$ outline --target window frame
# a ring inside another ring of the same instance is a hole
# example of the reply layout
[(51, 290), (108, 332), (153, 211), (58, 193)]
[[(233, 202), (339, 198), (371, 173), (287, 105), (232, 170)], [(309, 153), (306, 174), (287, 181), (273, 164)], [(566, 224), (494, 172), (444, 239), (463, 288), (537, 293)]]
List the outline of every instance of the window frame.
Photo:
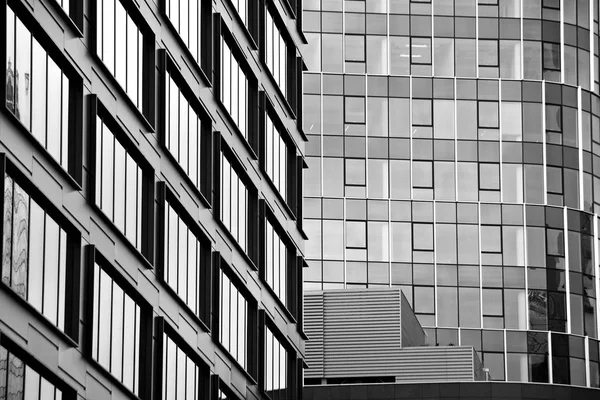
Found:
[[(259, 55), (262, 65), (280, 98), (283, 100), (284, 107), (294, 120), (297, 118), (297, 111), (295, 105), (297, 73), (296, 46), (286, 27), (285, 23), (278, 10), (274, 0), (260, 0), (260, 38)], [(277, 28), (279, 34), (285, 43), (286, 49), (286, 59), (285, 78), (285, 91), (281, 89), (270, 69), (267, 59), (267, 51), (266, 51), (268, 40), (267, 34), (268, 30), (266, 25), (267, 21), (267, 14), (269, 14), (273, 23)], [(282, 0), (284, 4), (288, 5), (288, 0)]]
[[(237, 8), (234, 4), (233, 0), (224, 0), (224, 2), (227, 6), (230, 15), (237, 21), (243, 32), (252, 50), (258, 50), (259, 28), (259, 23), (258, 19), (259, 15), (258, 5), (259, 2), (255, 0), (238, 0), (241, 1), (246, 1), (246, 6), (247, 16), (245, 16), (248, 22), (244, 22), (244, 18), (239, 13)], [(217, 51), (215, 54), (219, 54)]]
[(18, 342), (11, 337), (4, 331), (0, 331), (0, 346), (2, 347), (10, 353), (16, 356), (27, 366), (32, 369), (56, 388), (62, 391), (62, 400), (77, 400), (77, 390), (73, 388), (60, 378), (48, 367), (41, 362), (38, 357), (30, 353), (19, 345)]
[[(297, 291), (297, 281), (296, 260), (297, 252), (292, 240), (275, 216), (273, 211), (265, 200), (260, 199), (259, 202), (259, 213), (261, 245), (260, 249), (259, 276), (260, 280), (264, 283), (265, 287), (273, 297), (292, 323), (296, 323), (298, 314), (295, 306), (299, 303), (298, 296), (302, 296)], [(266, 274), (267, 258), (267, 249), (266, 234), (267, 220), (274, 232), (283, 243), (286, 249), (286, 264), (285, 297), (283, 300), (269, 284)]]
[[(197, 43), (199, 52), (198, 56), (199, 62), (195, 59), (192, 52), (183, 39), (168, 14), (167, 3), (174, 0), (161, 0), (159, 4), (160, 11), (166, 22), (166, 24), (172, 32), (181, 47), (188, 58), (192, 61), (192, 65), (203, 82), (210, 87), (212, 86), (212, 73), (211, 69), (212, 61), (212, 52), (211, 46), (212, 40), (211, 35), (213, 31), (212, 24), (212, 2), (205, 0), (194, 0), (198, 2), (198, 10), (200, 14), (199, 27), (200, 42)], [(180, 2), (182, 0), (175, 0)]]
[(229, 386), (223, 381), (219, 375), (212, 375), (211, 380), (211, 395), (210, 399), (215, 400), (220, 400), (219, 393), (220, 391), (226, 394), (228, 400), (240, 400), (239, 396), (237, 396)]
[[(83, 5), (81, 0), (54, 0), (49, 3), (55, 3), (55, 7), (68, 23), (68, 24), (74, 31), (78, 37), (83, 38), (84, 36), (83, 30), (84, 24), (84, 12)], [(59, 1), (67, 2), (69, 5), (69, 11), (65, 10), (61, 4), (59, 4)]]
[[(98, 29), (97, 1), (110, 1), (108, 0), (92, 0), (92, 6), (90, 11), (91, 17), (91, 35), (90, 53), (95, 60), (97, 65), (103, 72), (107, 76), (106, 80), (111, 82), (113, 87), (117, 89), (121, 96), (139, 118), (146, 129), (153, 133), (156, 124), (155, 117), (155, 63), (155, 35), (152, 29), (148, 24), (138, 8), (133, 2), (135, 0), (113, 0), (121, 3), (126, 12), (137, 27), (144, 40), (141, 50), (143, 63), (142, 70), (142, 75), (139, 80), (142, 87), (141, 93), (140, 106), (138, 107), (130, 97), (125, 88), (118, 82), (116, 77), (110, 70), (102, 59), (97, 50), (98, 36)], [(115, 29), (116, 36), (116, 26), (113, 26)]]
[(287, 399), (283, 399), (279, 396), (276, 397), (282, 400), (290, 400), (296, 398), (298, 392), (302, 387), (302, 383), (297, 380), (300, 375), (297, 370), (302, 368), (293, 345), (289, 341), (285, 335), (279, 329), (269, 314), (264, 310), (259, 310), (259, 327), (260, 331), (259, 350), (260, 367), (259, 386), (259, 390), (266, 399), (275, 400), (267, 392), (265, 387), (266, 379), (265, 373), (267, 368), (265, 343), (267, 330), (268, 329), (274, 337), (287, 352), (287, 366), (286, 364), (287, 386), (286, 391), (288, 394)]
[[(258, 94), (259, 96), (258, 81), (246, 59), (244, 54), (234, 36), (228, 28), (220, 13), (215, 13), (213, 24), (214, 30), (213, 35), (214, 67), (213, 69), (214, 73), (213, 86), (215, 89), (215, 95), (218, 105), (229, 124), (228, 128), (238, 136), (254, 160), (258, 160), (259, 143), (258, 142), (259, 123), (258, 108), (259, 104)], [(246, 138), (223, 102), (223, 95), (221, 92), (221, 82), (223, 78), (221, 73), (222, 41), (226, 42), (229, 49), (245, 76), (247, 83), (247, 99), (246, 110), (247, 124), (246, 128), (247, 134)]]
[(114, 375), (93, 358), (94, 312), (94, 303), (93, 299), (94, 287), (94, 273), (87, 272), (86, 285), (88, 295), (86, 301), (86, 321), (85, 342), (83, 353), (87, 361), (123, 391), (128, 394), (140, 399), (150, 399), (151, 395), (152, 360), (153, 320), (153, 310), (152, 306), (107, 258), (93, 245), (85, 245), (87, 271), (93, 271), (98, 267), (109, 276), (122, 290), (140, 309), (139, 343), (138, 370), (138, 384), (139, 392), (137, 396), (129, 389)]
[(83, 80), (75, 68), (56, 44), (52, 40), (31, 13), (21, 2), (14, 0), (7, 0), (0, 10), (0, 21), (5, 21), (5, 28), (0, 30), (0, 39), (4, 45), (0, 50), (0, 63), (4, 70), (6, 65), (6, 30), (7, 8), (10, 7), (15, 15), (29, 31), (45, 52), (57, 65), (63, 74), (69, 78), (69, 101), (68, 110), (69, 114), (67, 143), (68, 147), (68, 163), (64, 168), (48, 151), (43, 144), (36, 139), (30, 129), (25, 126), (9, 109), (6, 104), (6, 85), (0, 85), (0, 95), (5, 113), (14, 122), (15, 126), (23, 132), (28, 139), (56, 168), (61, 176), (67, 179), (69, 184), (78, 190), (82, 190), (83, 184), (83, 175), (82, 171), (83, 165), (82, 155), (83, 151), (83, 142), (81, 132), (83, 128)]
[[(296, 144), (283, 124), (274, 107), (270, 100), (263, 91), (260, 95), (261, 113), (259, 134), (260, 138), (260, 153), (259, 161), (261, 169), (269, 185), (273, 190), (292, 220), (298, 221), (298, 204), (301, 203), (301, 199), (298, 195), (297, 182), (299, 175), (297, 171), (298, 166), (296, 160), (297, 155)], [(286, 148), (286, 193), (283, 195), (279, 190), (268, 174), (267, 169), (267, 117), (270, 118), (273, 127), (277, 132), (284, 143)]]
[[(157, 241), (157, 259), (156, 261), (157, 279), (164, 284), (166, 289), (199, 325), (206, 332), (211, 333), (211, 322), (210, 317), (211, 307), (210, 303), (212, 296), (212, 255), (211, 242), (207, 235), (204, 231), (190, 215), (177, 198), (177, 195), (163, 182), (159, 182), (157, 188), (158, 214), (157, 219), (158, 223), (157, 230), (158, 234)], [(200, 262), (200, 273), (197, 278), (200, 283), (198, 287), (202, 294), (199, 295), (197, 307), (199, 314), (195, 314), (194, 312), (171, 286), (166, 282), (165, 275), (166, 268), (165, 263), (165, 242), (167, 234), (166, 218), (167, 208), (169, 206), (174, 209), (179, 217), (201, 244)]]
[(96, 211), (95, 215), (104, 221), (132, 251), (147, 268), (152, 269), (154, 264), (154, 234), (155, 220), (154, 215), (155, 193), (154, 170), (149, 161), (145, 158), (129, 136), (96, 95), (89, 95), (88, 99), (90, 108), (89, 113), (90, 118), (100, 118), (109, 129), (115, 138), (136, 163), (142, 171), (142, 208), (139, 213), (141, 227), (140, 250), (135, 246), (105, 213), (96, 202), (96, 188), (98, 172), (96, 168), (96, 134), (96, 123), (91, 123), (89, 127), (90, 132), (89, 141), (89, 186), (88, 201), (92, 207)]
[[(160, 113), (158, 123), (158, 137), (160, 145), (170, 159), (190, 186), (191, 190), (197, 195), (205, 207), (212, 208), (211, 197), (211, 192), (213, 188), (212, 175), (213, 162), (212, 155), (212, 134), (213, 130), (212, 121), (210, 115), (205, 107), (187, 84), (185, 79), (170, 55), (166, 50), (162, 49), (158, 51), (159, 63), (159, 69), (163, 76), (159, 84), (159, 106), (161, 110), (166, 111)], [(175, 157), (167, 147), (167, 132), (169, 128), (166, 124), (166, 120), (167, 90), (167, 77), (170, 77), (176, 84), (178, 88), (188, 102), (189, 105), (197, 114), (201, 123), (200, 131), (201, 135), (198, 145), (200, 148), (200, 175), (198, 179), (200, 183), (199, 188), (192, 180)]]
[[(225, 140), (217, 130), (213, 139), (214, 147), (214, 159), (213, 166), (215, 187), (213, 191), (213, 213), (215, 220), (221, 229), (249, 264), (252, 269), (258, 272), (258, 244), (260, 239), (258, 237), (259, 229), (258, 191), (246, 173), (244, 167), (237, 154), (227, 144)], [(221, 219), (221, 198), (220, 193), (221, 189), (221, 156), (225, 157), (240, 179), (248, 192), (247, 225), (246, 240), (248, 240), (245, 251)]]
[(164, 342), (163, 335), (168, 336), (176, 345), (180, 349), (198, 366), (202, 375), (198, 377), (198, 382), (203, 384), (203, 390), (198, 389), (199, 398), (210, 398), (211, 386), (211, 381), (210, 368), (206, 361), (188, 344), (188, 342), (179, 335), (176, 328), (167, 322), (165, 317), (156, 317), (155, 327), (156, 339), (154, 344), (155, 358), (154, 363), (156, 367), (154, 370), (154, 383), (152, 389), (154, 393), (154, 398), (158, 399), (162, 399), (163, 383), (163, 353)]
[[(230, 266), (219, 252), (213, 252), (213, 274), (215, 278), (213, 281), (213, 302), (212, 337), (213, 341), (218, 348), (225, 353), (234, 365), (256, 386), (260, 367), (258, 355), (259, 347), (258, 323), (259, 319), (258, 302), (237, 274), (234, 268)], [(221, 285), (220, 276), (221, 271), (228, 277), (231, 283), (246, 300), (248, 313), (246, 350), (247, 354), (247, 369), (243, 368), (230, 352), (220, 342), (220, 322), (221, 316), (219, 312), (219, 308), (221, 296), (220, 285)]]
[[(47, 199), (42, 193), (17, 167), (4, 153), (0, 153), (0, 193), (5, 193), (5, 177), (9, 176), (23, 189), (29, 194), (30, 198), (36, 202), (67, 234), (67, 250), (65, 290), (65, 323), (63, 329), (55, 325), (40, 312), (27, 300), (18, 295), (13, 289), (5, 284), (0, 283), (0, 288), (10, 295), (35, 315), (49, 327), (59, 334), (70, 346), (77, 347), (79, 343), (80, 295), (81, 289), (80, 285), (81, 267), (81, 233), (69, 220), (62, 215), (58, 208)], [(0, 224), (0, 237), (4, 237), (4, 224)], [(0, 209), (4, 211), (4, 195), (0, 200)], [(0, 265), (3, 257), (3, 251), (0, 255)]]

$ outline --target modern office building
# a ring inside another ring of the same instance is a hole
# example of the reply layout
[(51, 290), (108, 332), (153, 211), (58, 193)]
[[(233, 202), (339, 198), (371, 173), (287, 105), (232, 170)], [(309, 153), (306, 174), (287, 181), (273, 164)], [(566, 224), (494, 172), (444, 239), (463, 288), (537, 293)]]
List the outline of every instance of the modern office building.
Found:
[(548, 383), (600, 387), (598, 310), (600, 179), (600, 63), (598, 55), (599, 1), (575, 0), (317, 0), (304, 3), (303, 23), (309, 43), (307, 62), (310, 71), (304, 78), (304, 130), (309, 139), (306, 152), (304, 224), (307, 235), (305, 290), (319, 290), (360, 287), (401, 287), (433, 345), (473, 345), (493, 380)]
[(305, 137), (301, 129), (302, 58), (298, 48), (303, 42), (300, 0), (231, 1), (161, 0), (6, 0), (0, 6), (0, 64), (5, 70), (5, 84), (0, 85), (0, 95), (4, 100), (0, 117), (0, 187), (2, 195), (0, 313), (0, 399), (295, 399), (301, 394), (304, 345), (301, 310), (303, 250), (301, 189)]

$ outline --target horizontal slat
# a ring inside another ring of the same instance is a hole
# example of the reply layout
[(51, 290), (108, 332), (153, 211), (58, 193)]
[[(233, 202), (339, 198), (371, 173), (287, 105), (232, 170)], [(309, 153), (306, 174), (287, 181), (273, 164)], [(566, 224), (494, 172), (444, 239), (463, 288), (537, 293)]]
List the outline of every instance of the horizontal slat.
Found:
[(307, 361), (310, 367), (304, 375), (309, 378), (336, 378), (394, 376), (398, 382), (450, 381), (468, 381), (474, 379), (474, 365), (478, 366), (476, 354), (471, 347), (402, 347), (402, 343), (410, 345), (424, 345), (425, 335), (409, 304), (399, 289), (363, 289), (355, 290), (316, 292), (305, 294), (305, 330), (310, 339), (306, 346)]

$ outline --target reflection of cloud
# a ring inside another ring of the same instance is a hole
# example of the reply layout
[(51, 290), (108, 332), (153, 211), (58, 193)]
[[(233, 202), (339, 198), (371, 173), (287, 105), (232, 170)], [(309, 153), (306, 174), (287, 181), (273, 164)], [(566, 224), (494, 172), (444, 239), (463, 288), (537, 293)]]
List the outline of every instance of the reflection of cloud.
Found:
[(529, 306), (530, 326), (533, 328), (539, 327), (540, 324), (545, 326), (546, 322), (547, 312), (547, 295), (546, 291), (540, 290), (529, 290), (528, 296), (529, 302)]

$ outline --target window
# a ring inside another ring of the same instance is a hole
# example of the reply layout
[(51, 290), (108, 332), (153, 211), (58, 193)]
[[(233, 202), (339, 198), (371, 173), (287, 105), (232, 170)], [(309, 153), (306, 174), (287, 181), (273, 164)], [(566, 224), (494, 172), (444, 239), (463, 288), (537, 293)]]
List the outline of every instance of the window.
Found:
[(50, 56), (45, 48), (53, 48), (47, 39), (40, 43), (11, 8), (7, 7), (6, 33), (7, 37), (6, 93), (5, 105), (8, 109), (60, 165), (79, 180), (80, 175), (75, 164), (70, 167), (75, 149), (75, 116), (81, 114), (81, 80), (76, 76), (67, 62)]
[(3, 283), (12, 288), (15, 293), (43, 315), (52, 324), (75, 340), (78, 339), (77, 329), (78, 323), (72, 323), (77, 317), (72, 314), (72, 299), (78, 297), (78, 286), (79, 239), (74, 228), (52, 215), (60, 215), (45, 202), (38, 201), (39, 196), (31, 197), (30, 192), (38, 194), (29, 184), (20, 185), (21, 179), (14, 179), (19, 174), (15, 173), (2, 175), (4, 192), (3, 217), (3, 253), (1, 278)]
[[(129, 144), (125, 134), (120, 131), (117, 124), (110, 118), (101, 104), (97, 102), (97, 111), (95, 129), (95, 178), (93, 187), (95, 204), (116, 228), (120, 232), (128, 239), (129, 243), (141, 252), (146, 259), (151, 260), (151, 250), (145, 239), (144, 231), (150, 236), (152, 231), (151, 224), (152, 219), (145, 217), (147, 212), (152, 209), (144, 193), (151, 190), (154, 185), (149, 182), (153, 173), (145, 173), (144, 168), (136, 159), (142, 159), (137, 154), (134, 146)], [(147, 197), (152, 198), (153, 194)]]
[(265, 229), (266, 256), (265, 271), (265, 278), (267, 283), (283, 303), (287, 305), (288, 264), (288, 250), (285, 242), (280, 236), (278, 230), (272, 224), (268, 217), (266, 218)]
[(206, 39), (210, 34), (211, 9), (205, 6), (206, 2), (198, 0), (166, 0), (163, 2), (164, 8), (164, 12), (177, 34), (189, 51), (193, 59), (203, 71), (207, 71), (209, 66), (208, 53), (206, 43), (211, 43)]
[(154, 79), (146, 79), (146, 75), (151, 75), (154, 67), (153, 57), (154, 51), (154, 39), (147, 28), (138, 22), (142, 19), (131, 11), (136, 8), (129, 6), (128, 0), (96, 0), (96, 31), (95, 40), (96, 54), (136, 107), (141, 110), (144, 116), (151, 122), (150, 105), (154, 100), (150, 90), (146, 94), (143, 82), (154, 81)]
[(264, 56), (267, 66), (283, 95), (287, 98), (288, 57), (288, 47), (279, 27), (281, 23), (277, 14), (274, 18), (271, 14), (275, 8), (270, 5), (266, 9), (265, 22), (266, 40)]
[(279, 193), (285, 201), (289, 203), (288, 194), (288, 147), (286, 142), (278, 127), (271, 118), (268, 111), (266, 114), (266, 129), (265, 136), (266, 140), (265, 163), (265, 168), (267, 175)]
[(229, 161), (225, 154), (221, 152), (220, 161), (221, 172), (220, 177), (220, 220), (245, 253), (248, 249), (249, 217), (248, 213), (249, 203), (249, 191), (234, 167)]
[(115, 277), (120, 276), (97, 251), (90, 245), (91, 260), (92, 298), (92, 307), (89, 324), (91, 334), (91, 358), (112, 375), (123, 385), (134, 394), (139, 397), (143, 397), (147, 383), (145, 377), (146, 368), (150, 368), (150, 360), (146, 360), (145, 354), (151, 333), (148, 328), (151, 323), (147, 321), (149, 313), (148, 308), (126, 283)]
[(9, 398), (16, 399), (71, 400), (76, 399), (76, 393), (70, 388), (48, 373), (42, 372), (43, 368), (37, 368), (36, 362), (30, 359), (31, 357), (4, 339), (0, 347), (0, 395), (2, 399)]
[(232, 280), (230, 276), (232, 273), (222, 260), (219, 270), (219, 275), (218, 279), (219, 289), (218, 341), (241, 367), (251, 373), (251, 360), (248, 359), (252, 351), (252, 342), (251, 329), (253, 322), (255, 305), (247, 300), (247, 295), (241, 292), (239, 284), (236, 279)]
[(165, 184), (158, 190), (165, 191), (164, 214), (164, 234), (163, 239), (164, 253), (162, 278), (189, 309), (197, 317), (207, 325), (209, 320), (207, 305), (210, 299), (210, 243), (200, 232), (192, 217), (187, 214), (168, 189)]
[(162, 381), (158, 384), (159, 390), (155, 398), (165, 399), (202, 399), (209, 398), (209, 383), (210, 369), (195, 352), (192, 348), (187, 345), (164, 320), (162, 317), (157, 320), (160, 333), (159, 343), (162, 347), (162, 360), (158, 364), (162, 370)]
[(105, 123), (100, 116), (96, 116), (96, 204), (108, 218), (127, 238), (137, 248), (141, 248), (142, 226), (142, 198), (143, 174), (142, 169), (127, 151), (113, 132)]
[(287, 399), (292, 396), (289, 392), (288, 371), (288, 355), (287, 350), (276, 335), (272, 331), (268, 324), (265, 326), (264, 349), (264, 355), (265, 359), (264, 366), (264, 378), (263, 387), (267, 395), (272, 399)]
[(240, 64), (236, 55), (229, 45), (227, 40), (221, 37), (220, 90), (220, 100), (235, 125), (244, 139), (250, 143), (249, 132), (250, 128), (249, 121), (250, 102), (249, 99), (250, 93), (249, 82), (245, 72)]
[(193, 185), (201, 194), (204, 202), (208, 203), (210, 188), (210, 159), (212, 126), (210, 118), (191, 90), (185, 86), (183, 78), (177, 73), (170, 58), (164, 53), (166, 59), (166, 73), (164, 103), (165, 110), (164, 133), (164, 144), (166, 148), (190, 180)]

